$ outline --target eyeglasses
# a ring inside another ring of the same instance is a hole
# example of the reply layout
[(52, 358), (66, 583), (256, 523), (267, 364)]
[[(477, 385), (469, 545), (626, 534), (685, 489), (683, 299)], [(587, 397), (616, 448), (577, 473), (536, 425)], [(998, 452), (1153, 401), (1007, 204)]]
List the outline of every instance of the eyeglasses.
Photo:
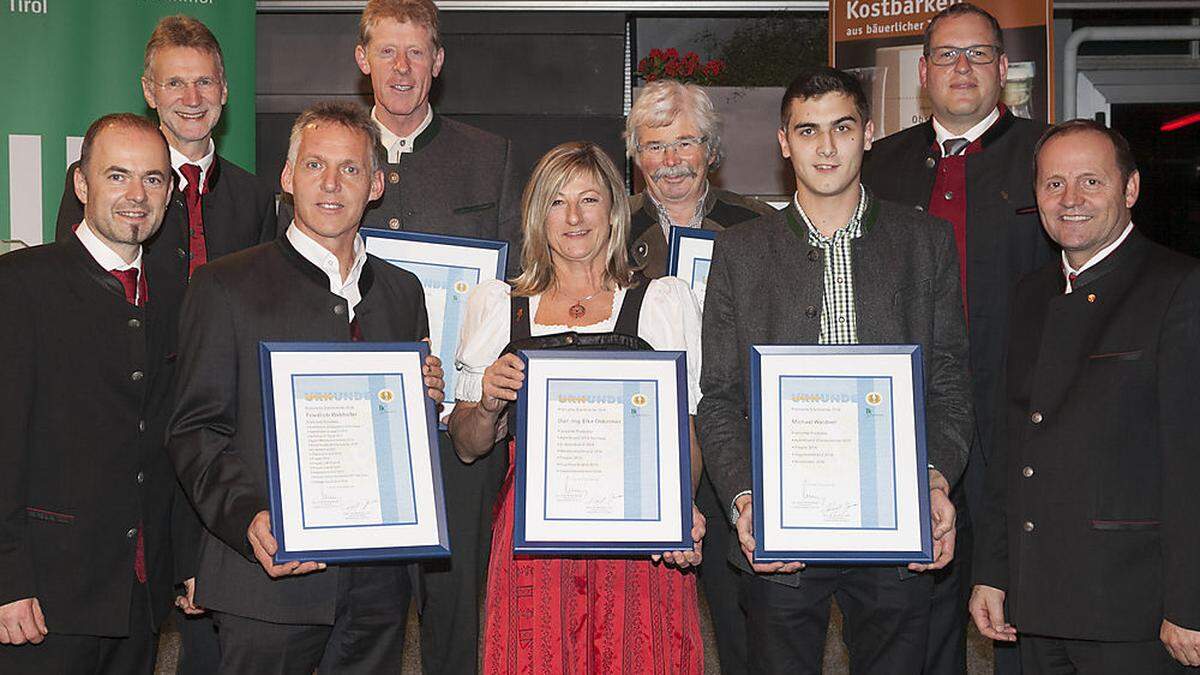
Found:
[(220, 78), (209, 76), (201, 76), (190, 82), (182, 78), (174, 77), (164, 82), (159, 82), (145, 78), (147, 82), (171, 94), (181, 94), (193, 87), (203, 94), (210, 94), (219, 91), (223, 84)]
[(933, 48), (925, 54), (929, 61), (936, 66), (949, 66), (957, 63), (960, 55), (965, 55), (970, 64), (984, 65), (993, 63), (1002, 52), (1002, 48), (996, 45), (980, 44), (963, 47), (943, 46)]
[(644, 144), (637, 144), (637, 151), (657, 158), (665, 155), (668, 150), (673, 149), (680, 155), (689, 155), (698, 151), (707, 141), (706, 135), (699, 137), (683, 137), (671, 142), (664, 142), (654, 141)]

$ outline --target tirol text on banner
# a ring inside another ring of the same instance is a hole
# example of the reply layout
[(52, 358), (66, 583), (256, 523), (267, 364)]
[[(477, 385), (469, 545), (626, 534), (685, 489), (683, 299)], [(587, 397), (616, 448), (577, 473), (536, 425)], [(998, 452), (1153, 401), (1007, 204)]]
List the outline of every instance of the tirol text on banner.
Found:
[[(870, 99), (876, 139), (924, 122), (931, 116), (930, 105), (922, 90), (919, 78), (919, 61), (923, 54), (923, 31), (933, 15), (962, 0), (830, 0), (829, 18), (830, 64), (857, 75)], [(1008, 65), (1007, 81), (1002, 100), (1016, 116), (1048, 122), (1052, 119), (1052, 0), (974, 0), (974, 4), (993, 15), (1001, 26)]]
[(77, 159), (83, 136), (90, 123), (104, 114), (119, 112), (151, 113), (143, 97), (141, 83), (145, 45), (156, 23), (163, 17), (185, 12), (206, 24), (221, 44), (229, 96), (214, 138), (221, 156), (253, 172), (255, 155), (255, 0), (35, 0), (0, 1), (0, 57), (5, 65), (7, 97), (0, 98), (0, 240), (16, 239), (31, 246), (52, 240), (68, 164)]

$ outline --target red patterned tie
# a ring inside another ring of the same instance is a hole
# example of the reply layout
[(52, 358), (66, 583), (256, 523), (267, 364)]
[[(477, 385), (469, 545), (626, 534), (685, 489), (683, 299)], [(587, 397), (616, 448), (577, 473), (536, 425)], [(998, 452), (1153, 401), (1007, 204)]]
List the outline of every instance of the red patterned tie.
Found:
[(187, 182), (184, 192), (188, 214), (189, 248), (190, 258), (188, 274), (190, 278), (197, 268), (207, 262), (207, 250), (202, 216), (201, 197), (202, 186), (200, 180), (201, 168), (194, 164), (183, 164), (180, 168), (181, 174), (186, 178)]
[[(139, 270), (134, 268), (123, 270), (110, 270), (110, 273), (120, 281), (124, 289), (126, 299), (129, 304), (142, 307), (148, 299), (148, 295), (145, 277), (139, 274)], [(136, 577), (140, 583), (146, 583), (147, 579), (144, 539), (143, 533), (144, 527), (139, 522), (135, 554), (134, 569)]]

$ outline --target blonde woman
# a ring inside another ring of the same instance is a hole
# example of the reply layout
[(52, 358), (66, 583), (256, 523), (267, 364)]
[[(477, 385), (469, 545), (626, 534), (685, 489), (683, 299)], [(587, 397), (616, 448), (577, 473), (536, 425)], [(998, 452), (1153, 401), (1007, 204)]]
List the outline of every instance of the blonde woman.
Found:
[[(674, 277), (647, 281), (631, 269), (625, 251), (629, 225), (628, 199), (618, 172), (603, 151), (592, 143), (574, 142), (555, 147), (540, 160), (523, 195), (523, 272), (511, 285), (497, 280), (479, 285), (469, 298), (456, 361), (461, 371), (449, 430), (460, 458), (469, 463), (491, 451), (497, 441), (509, 436), (504, 408), (516, 398), (523, 379), (522, 364), (511, 350), (558, 347), (564, 332), (579, 334), (573, 344), (596, 348), (684, 350), (688, 356), (689, 408), (693, 413), (699, 398), (700, 312), (688, 286)], [(513, 500), (511, 467), (497, 507), (489, 569), (484, 673), (703, 673), (703, 648), (699, 632), (695, 576), (685, 569), (700, 563), (700, 545), (704, 532), (703, 517), (693, 509), (695, 549), (639, 559), (557, 558), (514, 556), (512, 548)], [(700, 473), (700, 453), (692, 435), (693, 488)], [(515, 446), (509, 439), (510, 460)]]

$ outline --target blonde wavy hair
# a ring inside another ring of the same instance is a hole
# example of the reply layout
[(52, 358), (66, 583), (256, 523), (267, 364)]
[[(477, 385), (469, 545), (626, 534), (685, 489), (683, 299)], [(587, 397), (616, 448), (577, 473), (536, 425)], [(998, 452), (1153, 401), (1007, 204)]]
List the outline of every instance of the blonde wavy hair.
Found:
[(608, 192), (611, 203), (609, 219), (610, 227), (603, 284), (621, 288), (632, 285), (633, 270), (626, 250), (630, 223), (629, 200), (622, 177), (607, 154), (594, 143), (583, 141), (562, 143), (544, 155), (534, 169), (523, 194), (522, 211), (523, 244), (522, 249), (522, 272), (513, 282), (513, 296), (532, 296), (547, 292), (555, 283), (552, 258), (546, 231), (546, 223), (551, 204), (565, 184), (581, 175), (590, 176)]

